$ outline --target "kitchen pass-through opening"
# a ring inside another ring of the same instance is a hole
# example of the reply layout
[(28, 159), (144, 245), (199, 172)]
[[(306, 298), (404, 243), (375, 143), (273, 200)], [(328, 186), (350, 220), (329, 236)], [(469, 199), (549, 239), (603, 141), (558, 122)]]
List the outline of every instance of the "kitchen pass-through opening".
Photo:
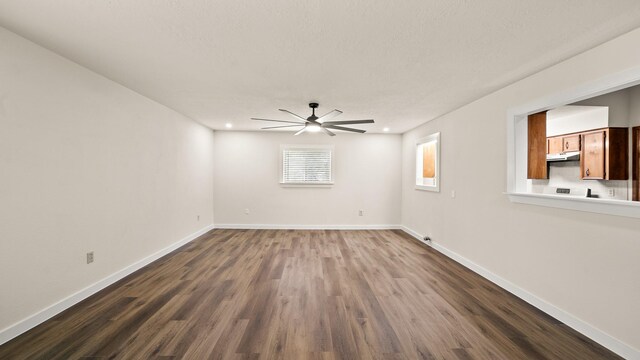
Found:
[(640, 218), (640, 154), (639, 150), (640, 106), (640, 67), (620, 74), (615, 74), (561, 93), (544, 97), (508, 111), (508, 126), (507, 193), (511, 201), (529, 204)]

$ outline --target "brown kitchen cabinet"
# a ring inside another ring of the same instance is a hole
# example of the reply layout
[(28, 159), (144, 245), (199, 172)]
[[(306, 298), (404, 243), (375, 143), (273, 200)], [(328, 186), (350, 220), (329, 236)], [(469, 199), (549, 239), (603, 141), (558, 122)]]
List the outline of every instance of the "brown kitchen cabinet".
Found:
[(527, 179), (548, 179), (548, 168), (546, 158), (548, 151), (548, 140), (546, 136), (546, 111), (539, 113), (528, 115), (528, 131), (527, 136), (528, 140), (527, 175)]
[(563, 136), (562, 138), (563, 148), (563, 152), (569, 152), (580, 151), (581, 145), (581, 138), (580, 134), (573, 134), (575, 135)]
[(563, 138), (560, 136), (556, 137), (551, 137), (547, 139), (548, 145), (548, 154), (561, 154), (563, 151)]
[(561, 153), (580, 151), (581, 138), (579, 134), (570, 134), (572, 135), (567, 135), (552, 137), (547, 138), (547, 153), (550, 154), (563, 154)]
[(580, 163), (581, 179), (588, 180), (628, 180), (628, 128), (607, 128), (587, 132), (580, 134), (581, 150)]

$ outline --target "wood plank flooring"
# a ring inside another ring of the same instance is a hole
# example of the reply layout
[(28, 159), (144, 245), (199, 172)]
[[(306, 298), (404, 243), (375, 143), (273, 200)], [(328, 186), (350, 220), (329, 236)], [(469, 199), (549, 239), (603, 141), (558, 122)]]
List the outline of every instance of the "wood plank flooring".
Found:
[(614, 359), (616, 355), (400, 231), (213, 230), (207, 234), (0, 347), (0, 359), (374, 359)]

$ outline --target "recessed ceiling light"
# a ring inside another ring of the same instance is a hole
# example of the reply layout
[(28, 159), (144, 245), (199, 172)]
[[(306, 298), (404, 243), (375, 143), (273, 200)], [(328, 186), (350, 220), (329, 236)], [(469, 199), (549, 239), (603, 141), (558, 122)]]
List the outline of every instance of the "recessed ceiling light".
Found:
[(230, 123), (226, 123), (225, 126), (227, 128), (231, 128), (234, 126)]
[(388, 127), (384, 127), (383, 130), (384, 132), (388, 132), (390, 129)]

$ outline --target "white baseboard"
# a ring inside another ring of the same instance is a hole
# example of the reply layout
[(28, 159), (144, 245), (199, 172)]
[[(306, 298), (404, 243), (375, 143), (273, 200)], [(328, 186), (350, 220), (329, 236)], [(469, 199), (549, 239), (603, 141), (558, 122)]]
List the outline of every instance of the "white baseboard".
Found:
[(272, 229), (305, 230), (382, 230), (401, 229), (400, 225), (377, 224), (375, 225), (291, 225), (269, 224), (215, 224), (215, 229)]
[(94, 294), (160, 258), (186, 244), (213, 229), (215, 225), (210, 225), (202, 229), (161, 250), (138, 261), (115, 273), (67, 297), (32, 315), (0, 331), (0, 345), (16, 337), (58, 314)]
[(466, 258), (433, 241), (430, 243), (423, 241), (423, 236), (415, 231), (404, 226), (400, 228), (408, 234), (469, 269), (535, 307), (558, 320), (594, 341), (622, 357), (626, 359), (640, 359), (640, 352), (634, 348), (615, 338), (567, 312), (551, 304), (531, 293), (523, 289)]

